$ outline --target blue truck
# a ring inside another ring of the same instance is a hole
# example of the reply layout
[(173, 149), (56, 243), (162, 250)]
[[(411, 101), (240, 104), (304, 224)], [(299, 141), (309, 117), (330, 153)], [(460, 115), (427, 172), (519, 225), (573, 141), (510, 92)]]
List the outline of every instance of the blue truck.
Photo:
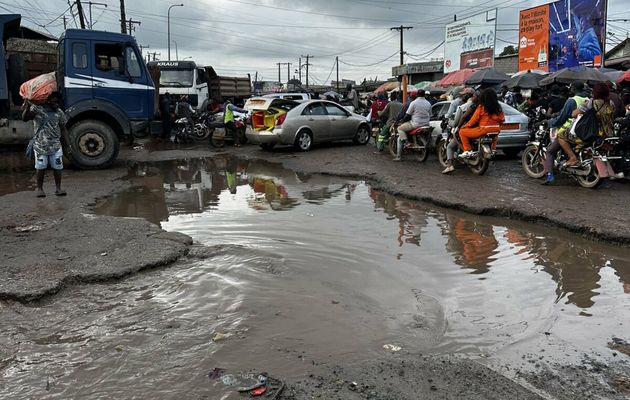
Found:
[[(156, 110), (156, 95), (153, 82), (135, 39), (131, 36), (117, 33), (77, 29), (68, 29), (60, 37), (56, 46), (56, 65), (49, 71), (37, 71), (41, 73), (56, 71), (58, 89), (63, 95), (65, 109), (68, 119), (68, 136), (63, 138), (64, 154), (73, 165), (85, 169), (105, 168), (115, 160), (118, 154), (121, 141), (129, 140), (140, 133), (148, 131)], [(32, 123), (22, 122), (19, 117), (22, 100), (16, 92), (15, 88), (32, 76), (28, 76), (29, 62), (36, 58), (34, 54), (27, 55), (5, 51), (6, 42), (19, 31), (20, 15), (0, 15), (0, 55), (5, 62), (0, 64), (0, 144), (26, 143), (33, 135)]]

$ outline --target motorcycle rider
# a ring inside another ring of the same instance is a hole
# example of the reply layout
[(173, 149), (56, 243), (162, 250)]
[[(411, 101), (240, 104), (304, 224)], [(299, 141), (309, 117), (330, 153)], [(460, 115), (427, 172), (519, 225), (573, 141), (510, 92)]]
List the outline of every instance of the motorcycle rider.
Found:
[(431, 105), (425, 98), (425, 91), (421, 89), (417, 91), (417, 98), (411, 102), (403, 120), (402, 124), (398, 126), (397, 131), (399, 135), (397, 145), (397, 155), (392, 161), (401, 161), (402, 150), (403, 146), (406, 146), (407, 137), (407, 133), (419, 127), (429, 127), (429, 123), (432, 109)]
[(241, 139), (238, 131), (236, 128), (234, 120), (234, 112), (237, 112), (246, 114), (247, 110), (239, 108), (232, 104), (228, 98), (224, 104), (224, 118), (223, 120), (226, 133), (231, 132), (233, 136), (234, 140), (234, 147), (240, 147), (240, 143)]
[[(462, 158), (467, 158), (473, 155), (472, 147), (470, 144), (470, 139), (480, 138), (491, 132), (499, 132), (501, 127), (505, 121), (505, 117), (495, 91), (489, 88), (482, 91), (479, 97), (479, 104), (471, 118), (459, 131), (461, 143), (464, 151), (458, 156)], [(492, 144), (492, 149), (496, 149), (496, 138)]]
[(379, 154), (383, 151), (386, 139), (389, 133), (389, 129), (395, 122), (398, 115), (403, 107), (403, 105), (398, 99), (398, 92), (392, 91), (390, 95), (390, 101), (383, 110), (378, 112), (378, 116), (387, 118), (386, 122), (383, 127), (378, 134), (376, 144), (377, 150), (374, 154)]
[(548, 147), (545, 159), (546, 180), (542, 184), (549, 185), (555, 183), (555, 176), (553, 171), (554, 161), (559, 150), (561, 149), (569, 156), (569, 160), (565, 165), (570, 166), (577, 164), (577, 158), (566, 138), (573, 119), (571, 117), (572, 113), (580, 106), (588, 100), (588, 93), (585, 88), (584, 83), (577, 82), (570, 85), (574, 95), (567, 99), (559, 115), (547, 121), (550, 129), (559, 129), (557, 138)]
[[(467, 91), (463, 96), (465, 103), (458, 107), (451, 125), (453, 129), (460, 129), (464, 124), (468, 122), (474, 113), (478, 105), (480, 93), (479, 91), (475, 91), (471, 94)], [(453, 162), (456, 151), (459, 145), (454, 136), (448, 144), (446, 149), (447, 157), (447, 167), (442, 172), (444, 175), (454, 171), (454, 164)]]

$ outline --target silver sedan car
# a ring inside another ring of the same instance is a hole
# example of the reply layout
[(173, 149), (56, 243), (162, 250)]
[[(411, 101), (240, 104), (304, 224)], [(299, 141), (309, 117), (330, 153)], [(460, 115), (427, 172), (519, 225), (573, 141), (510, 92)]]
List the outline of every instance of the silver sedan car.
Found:
[(370, 127), (365, 117), (353, 113), (336, 103), (324, 100), (309, 100), (301, 102), (290, 102), (280, 100), (274, 104), (274, 100), (253, 98), (248, 101), (245, 106), (251, 113), (252, 128), (246, 134), (248, 141), (268, 150), (277, 145), (291, 145), (302, 151), (309, 151), (314, 144), (335, 141), (351, 140), (358, 144), (368, 144), (370, 137)]

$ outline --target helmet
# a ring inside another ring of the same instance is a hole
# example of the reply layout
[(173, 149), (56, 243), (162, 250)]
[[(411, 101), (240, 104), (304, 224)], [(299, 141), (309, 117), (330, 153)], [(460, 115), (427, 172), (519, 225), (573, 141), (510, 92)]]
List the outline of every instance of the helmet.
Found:
[(418, 96), (418, 92), (417, 90), (413, 90), (408, 93), (411, 98), (416, 98)]

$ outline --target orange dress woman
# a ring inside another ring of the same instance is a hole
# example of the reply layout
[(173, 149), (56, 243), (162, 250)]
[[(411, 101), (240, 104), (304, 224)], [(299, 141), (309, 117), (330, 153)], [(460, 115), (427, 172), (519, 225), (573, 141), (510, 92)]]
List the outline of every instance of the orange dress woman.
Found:
[[(499, 103), (495, 92), (491, 89), (486, 89), (481, 94), (479, 100), (480, 103), (470, 120), (461, 128), (459, 132), (464, 152), (464, 156), (472, 151), (470, 143), (470, 139), (475, 139), (484, 136), (489, 133), (494, 132), (499, 132), (505, 120), (505, 116)], [(496, 140), (492, 144), (493, 150), (496, 146)]]

